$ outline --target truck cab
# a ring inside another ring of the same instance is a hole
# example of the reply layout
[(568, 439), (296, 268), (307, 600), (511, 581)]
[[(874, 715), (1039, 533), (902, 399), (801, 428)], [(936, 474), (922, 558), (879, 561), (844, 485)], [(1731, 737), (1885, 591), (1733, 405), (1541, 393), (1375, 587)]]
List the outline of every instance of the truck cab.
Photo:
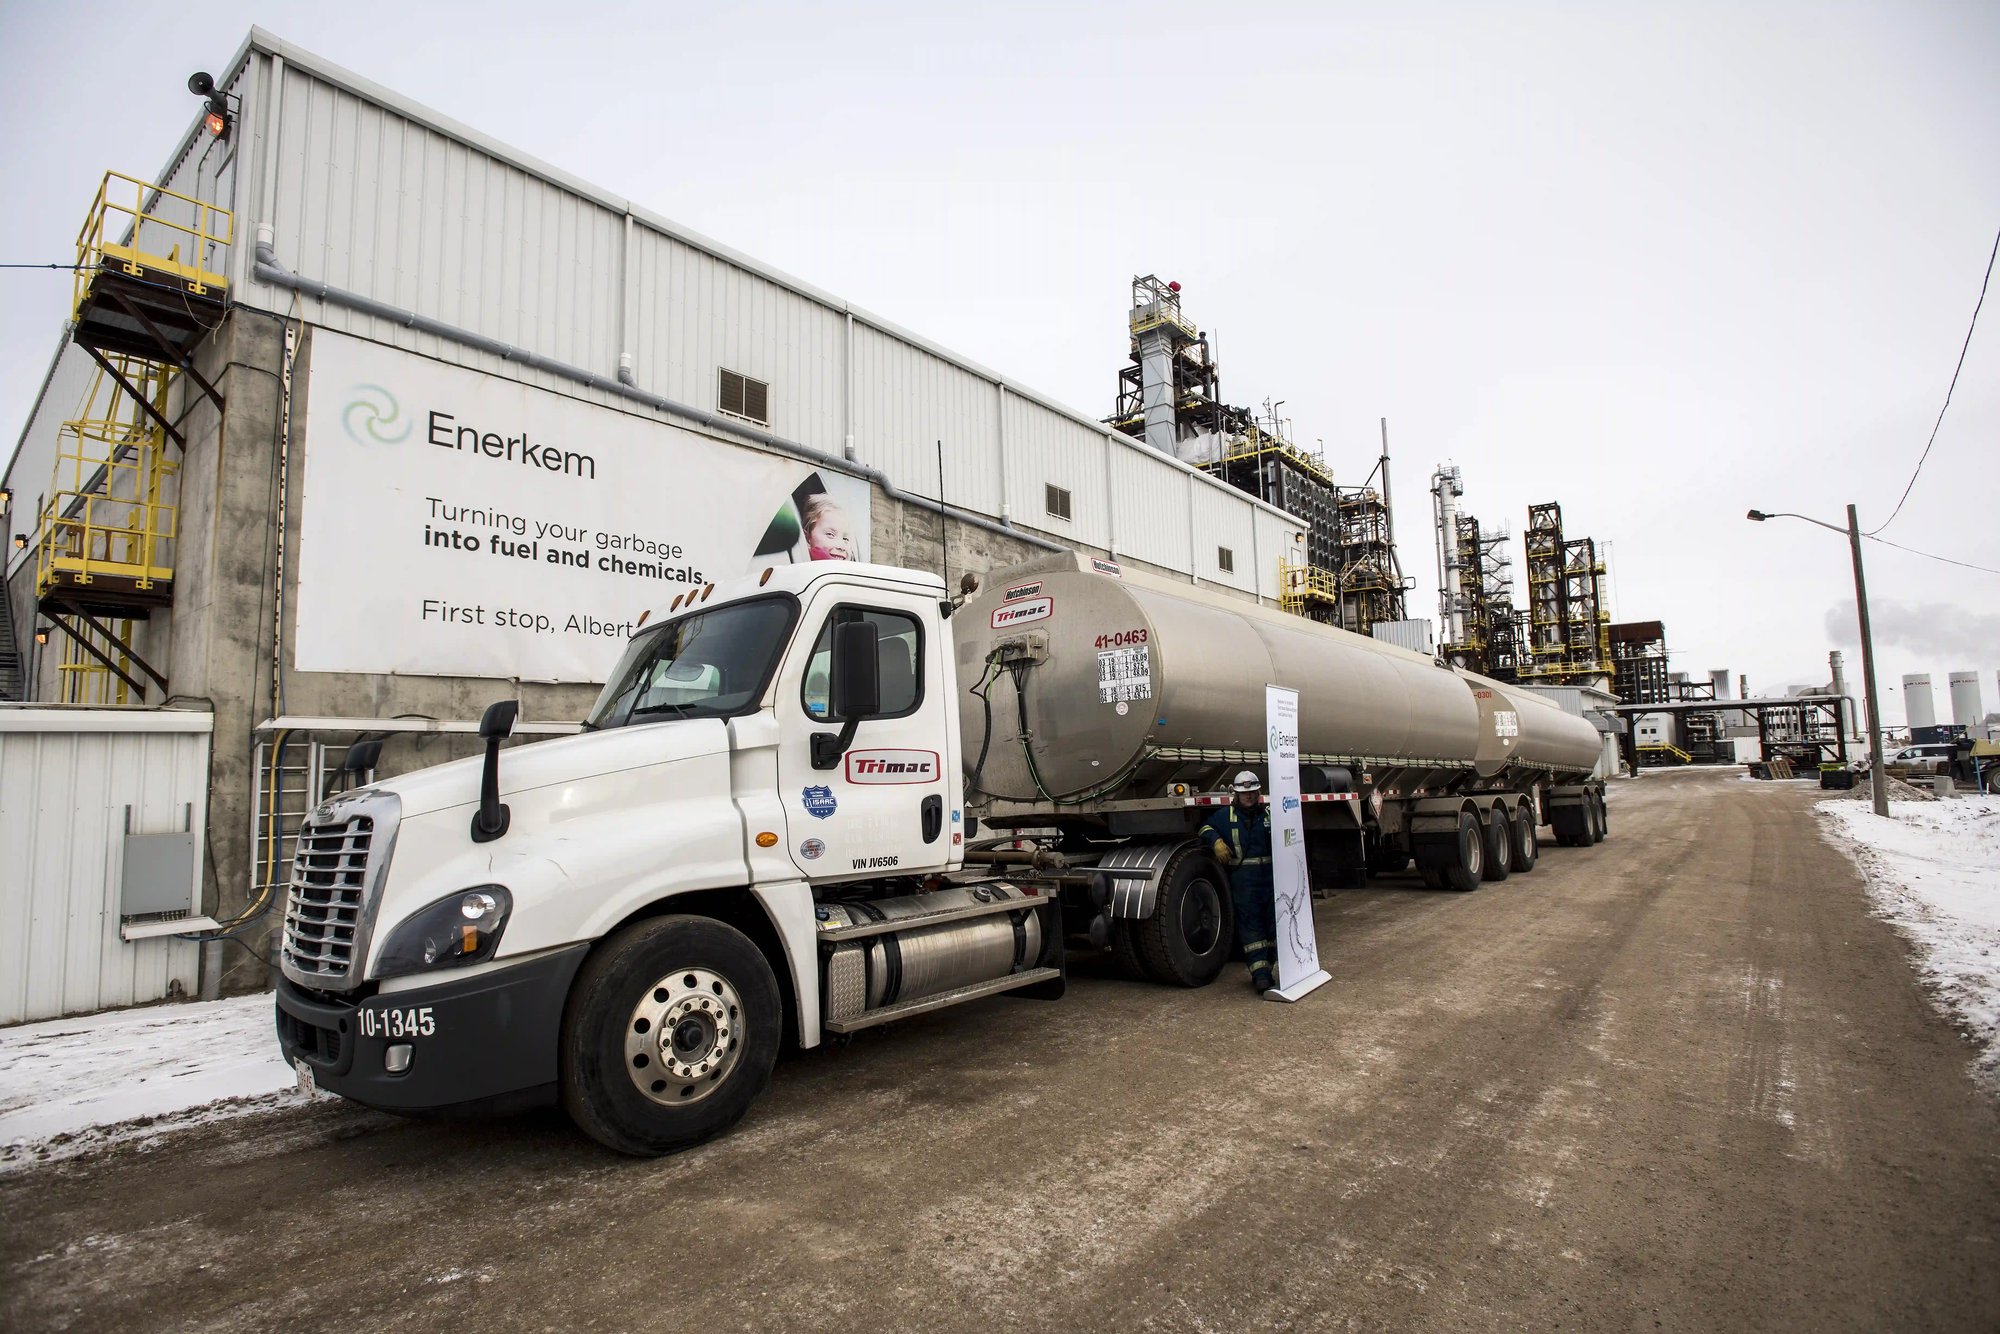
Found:
[(560, 1100), (585, 1131), (621, 1151), (654, 1154), (698, 1142), (733, 1124), (763, 1087), (782, 1041), (814, 1047), (826, 1035), (1002, 990), (1060, 994), (1062, 936), (1049, 902), (1031, 886), (965, 879), (957, 688), (945, 590), (936, 576), (872, 564), (787, 565), (683, 594), (635, 633), (578, 735), (502, 751), (511, 713), (489, 711), (487, 755), (385, 780), (321, 804), (303, 824), (283, 930), (277, 1003), (280, 1045), (305, 1080), (368, 1105), (397, 1111)]

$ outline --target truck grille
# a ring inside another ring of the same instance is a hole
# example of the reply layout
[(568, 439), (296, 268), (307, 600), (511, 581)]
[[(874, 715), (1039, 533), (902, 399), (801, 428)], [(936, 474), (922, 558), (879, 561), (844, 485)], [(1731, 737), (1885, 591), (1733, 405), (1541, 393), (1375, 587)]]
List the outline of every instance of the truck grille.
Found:
[(309, 982), (346, 981), (353, 967), (356, 941), (367, 893), (369, 856), (375, 821), (364, 814), (330, 822), (306, 821), (298, 837), (284, 928), (283, 957), (295, 976)]

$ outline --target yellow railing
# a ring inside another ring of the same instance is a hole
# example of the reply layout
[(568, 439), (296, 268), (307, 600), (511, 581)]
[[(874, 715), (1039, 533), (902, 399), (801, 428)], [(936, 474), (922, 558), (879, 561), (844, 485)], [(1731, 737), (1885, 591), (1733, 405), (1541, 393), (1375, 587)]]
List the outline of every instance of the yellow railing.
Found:
[[(173, 579), (173, 545), (177, 532), (177, 508), (171, 483), (178, 470), (161, 428), (146, 407), (164, 415), (169, 405), (175, 372), (169, 367), (116, 355), (109, 359), (125, 382), (99, 369), (82, 417), (65, 423), (59, 436), (50, 491), (37, 517), (37, 593), (43, 597), (59, 586), (86, 586), (106, 577), (129, 581), (129, 592), (152, 592)], [(127, 385), (146, 395), (147, 406), (135, 400)]]
[(171, 275), (196, 293), (221, 292), (227, 286), (216, 251), (234, 243), (234, 214), (206, 202), (121, 173), (107, 171), (77, 239), (78, 262), (73, 291), (73, 310), (81, 308), (99, 269), (110, 269), (134, 276), (150, 273)]
[(173, 505), (67, 492), (58, 493), (44, 508), (39, 528), (37, 587), (43, 594), (58, 584), (87, 584), (106, 576), (130, 579), (137, 590), (150, 590), (173, 577), (171, 546), (177, 523), (177, 509)]
[(1224, 461), (1250, 457), (1265, 453), (1278, 453), (1285, 456), (1327, 486), (1333, 486), (1334, 482), (1322, 459), (1310, 454), (1278, 436), (1253, 426), (1249, 431), (1231, 440), (1224, 450)]
[[(116, 671), (85, 649), (70, 634), (64, 634), (61, 658), (57, 667), (57, 701), (64, 704), (121, 706), (133, 703), (131, 687)], [(118, 666), (127, 676), (131, 675), (133, 664), (130, 648), (132, 622), (128, 619), (113, 622), (107, 627), (111, 632), (109, 639), (84, 623), (74, 620), (64, 622)]]

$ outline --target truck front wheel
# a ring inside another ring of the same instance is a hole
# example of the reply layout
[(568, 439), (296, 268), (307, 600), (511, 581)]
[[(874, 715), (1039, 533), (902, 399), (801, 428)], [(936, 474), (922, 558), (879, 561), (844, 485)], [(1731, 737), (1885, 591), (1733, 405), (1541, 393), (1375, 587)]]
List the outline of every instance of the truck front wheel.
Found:
[(655, 1156), (694, 1146), (732, 1127), (767, 1085), (776, 1056), (782, 1019), (778, 983), (761, 951), (741, 932), (712, 918), (679, 915), (642, 920), (607, 940), (584, 962), (567, 1002), (560, 1045), (560, 1078), (563, 1106), (580, 1129), (612, 1150), (637, 1156)]

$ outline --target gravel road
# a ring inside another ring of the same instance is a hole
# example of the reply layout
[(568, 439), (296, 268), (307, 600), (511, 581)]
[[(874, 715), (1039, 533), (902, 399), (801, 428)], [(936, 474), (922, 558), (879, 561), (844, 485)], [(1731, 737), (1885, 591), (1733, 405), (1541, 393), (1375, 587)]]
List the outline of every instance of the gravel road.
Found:
[(1615, 785), (1611, 841), (1593, 849), (1548, 848), (1537, 871), (1463, 896), (1396, 879), (1321, 903), (1317, 922), (1334, 983), (1295, 1007), (1258, 1003), (1235, 966), (1218, 986), (1178, 993), (1085, 971), (1062, 1003), (990, 1000), (782, 1062), (769, 1095), (728, 1139), (678, 1158), (644, 1163), (607, 1157), (550, 1113), (475, 1123), (407, 1123), (333, 1104), (276, 1112), (182, 1135), (154, 1151), (114, 1150), (0, 1178), (0, 1328), (116, 1329), (960, 1329), (2000, 1329), (2000, 1112), (1966, 1077), (1972, 1048), (1926, 1005), (1897, 936), (1869, 915), (1857, 873), (1816, 831), (1804, 785), (1740, 783), (1730, 774), (1675, 774)]

